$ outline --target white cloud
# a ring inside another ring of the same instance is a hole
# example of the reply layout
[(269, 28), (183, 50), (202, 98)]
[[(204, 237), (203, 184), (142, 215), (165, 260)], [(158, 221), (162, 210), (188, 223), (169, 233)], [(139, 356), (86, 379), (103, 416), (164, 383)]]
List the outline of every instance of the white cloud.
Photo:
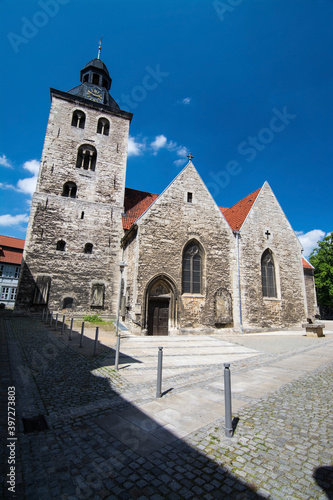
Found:
[(0, 156), (0, 165), (4, 167), (11, 168), (12, 168), (12, 166), (8, 160), (6, 156), (6, 155), (2, 154), (4, 155)]
[(187, 149), (187, 148), (183, 146), (179, 146), (177, 151), (177, 155), (181, 157), (185, 157), (188, 154)]
[(186, 160), (184, 159), (178, 159), (180, 160), (176, 160), (173, 162), (175, 166), (179, 167), (180, 166), (184, 165), (186, 162)]
[(318, 241), (323, 239), (325, 237), (326, 233), (323, 231), (319, 229), (314, 229), (304, 234), (304, 232), (302, 231), (295, 231), (296, 234), (303, 247), (304, 251), (304, 256), (307, 257), (310, 255), (314, 248), (318, 247), (317, 246)]
[(22, 223), (28, 223), (29, 219), (29, 218), (28, 214), (20, 214), (13, 216), (9, 214), (5, 214), (0, 216), (0, 226), (7, 226), (7, 227), (20, 225)]
[(24, 162), (23, 168), (34, 174), (33, 177), (26, 178), (22, 179), (18, 179), (17, 186), (18, 191), (32, 196), (34, 192), (36, 187), (39, 169), (40, 163), (36, 160), (32, 160)]
[(4, 183), (0, 183), (0, 189), (7, 190), (11, 190), (9, 189), (16, 190), (18, 189), (14, 186), (10, 184)]
[(162, 134), (163, 135), (156, 136), (155, 140), (153, 142), (152, 141), (150, 145), (154, 150), (158, 150), (167, 146), (167, 138)]
[(145, 143), (141, 143), (137, 141), (134, 137), (130, 136), (129, 135), (128, 146), (128, 156), (138, 156), (142, 154), (145, 148)]
[(191, 98), (190, 97), (186, 97), (182, 99), (177, 101), (177, 103), (187, 105), (189, 105), (191, 101)]
[(36, 160), (29, 160), (31, 161), (26, 161), (23, 166), (23, 168), (34, 174), (36, 176), (38, 176), (40, 164), (40, 162)]

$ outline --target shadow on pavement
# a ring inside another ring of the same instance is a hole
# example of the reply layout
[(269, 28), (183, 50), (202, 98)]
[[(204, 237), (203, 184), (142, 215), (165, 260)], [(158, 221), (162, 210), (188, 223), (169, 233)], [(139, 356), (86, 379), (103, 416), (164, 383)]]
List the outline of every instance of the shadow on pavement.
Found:
[(319, 487), (324, 491), (327, 496), (328, 500), (333, 500), (333, 466), (323, 466), (316, 469), (313, 475), (314, 478)]
[[(116, 388), (121, 386), (121, 378), (118, 373), (108, 379), (100, 373), (95, 374), (96, 367), (67, 347), (37, 321), (26, 317), (6, 319), (5, 323), (9, 349), (12, 378), (11, 384), (16, 386), (18, 454), (17, 461), (22, 460), (22, 480), (16, 485), (18, 497), (24, 499), (37, 498), (41, 500), (55, 498), (68, 499), (129, 498), (215, 498), (239, 500), (265, 498), (254, 491), (255, 487), (248, 485), (208, 458), (200, 451), (185, 442), (121, 396)], [(37, 406), (43, 412), (50, 430), (25, 434), (22, 419), (36, 416)], [(12, 497), (3, 481), (3, 497)], [(8, 474), (8, 463), (4, 475)]]

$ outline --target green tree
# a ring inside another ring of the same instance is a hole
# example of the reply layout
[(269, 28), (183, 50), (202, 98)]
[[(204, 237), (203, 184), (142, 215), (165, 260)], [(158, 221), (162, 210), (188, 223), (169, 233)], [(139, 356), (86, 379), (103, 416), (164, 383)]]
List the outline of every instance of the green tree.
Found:
[(317, 295), (318, 305), (333, 308), (333, 231), (321, 241), (318, 242), (318, 248), (314, 249), (309, 258), (310, 263), (315, 267), (314, 273)]

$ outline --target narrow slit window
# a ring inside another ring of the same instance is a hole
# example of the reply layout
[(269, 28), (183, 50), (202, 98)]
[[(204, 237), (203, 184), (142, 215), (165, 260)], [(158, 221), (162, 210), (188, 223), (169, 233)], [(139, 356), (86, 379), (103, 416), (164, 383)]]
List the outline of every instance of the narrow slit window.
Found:
[(192, 192), (188, 192), (187, 195), (187, 201), (188, 203), (192, 203), (193, 199), (193, 195)]

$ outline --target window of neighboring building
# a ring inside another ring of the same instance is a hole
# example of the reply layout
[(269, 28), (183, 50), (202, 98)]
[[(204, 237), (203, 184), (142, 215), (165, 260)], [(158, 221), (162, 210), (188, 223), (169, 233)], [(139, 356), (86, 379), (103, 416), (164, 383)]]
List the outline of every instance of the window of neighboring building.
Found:
[(8, 287), (2, 287), (1, 292), (1, 299), (6, 300), (8, 300), (9, 296), (9, 294), (10, 288)]
[(91, 243), (87, 243), (84, 248), (84, 253), (87, 254), (92, 254), (93, 246)]
[(15, 272), (14, 277), (17, 278), (18, 278), (20, 270), (20, 266), (16, 266), (15, 268)]
[(262, 283), (262, 289), (264, 297), (273, 298), (277, 298), (276, 276), (275, 267), (273, 256), (271, 251), (268, 248), (262, 255), (261, 263)]
[(72, 182), (66, 182), (63, 187), (63, 189), (62, 196), (67, 197), (76, 198), (77, 188), (76, 184)]
[(190, 242), (186, 247), (183, 254), (182, 269), (182, 287), (183, 293), (201, 294), (202, 272), (202, 260), (201, 251), (199, 245), (194, 242)]
[(4, 273), (4, 266), (2, 263), (0, 266), (0, 277), (2, 277)]
[(78, 127), (79, 128), (84, 129), (85, 125), (85, 117), (86, 119), (85, 113), (79, 110), (75, 110), (73, 113), (72, 117), (72, 121), (71, 125), (74, 127)]
[(89, 170), (94, 171), (96, 166), (97, 155), (97, 151), (96, 150), (93, 146), (87, 145), (86, 144), (81, 146), (80, 147), (78, 151), (76, 167), (78, 168), (82, 168), (85, 170)]
[(65, 251), (66, 243), (64, 240), (59, 240), (57, 243), (56, 249), (59, 251)]
[(109, 131), (110, 125), (109, 120), (108, 120), (105, 118), (100, 118), (98, 121), (97, 129), (97, 133), (109, 136)]

